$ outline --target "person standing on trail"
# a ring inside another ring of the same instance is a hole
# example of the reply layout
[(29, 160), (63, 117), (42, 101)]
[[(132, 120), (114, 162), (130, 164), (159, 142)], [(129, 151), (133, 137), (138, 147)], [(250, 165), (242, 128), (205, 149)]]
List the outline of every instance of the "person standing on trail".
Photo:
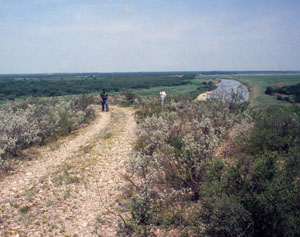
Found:
[(109, 111), (108, 102), (109, 98), (108, 94), (107, 94), (105, 89), (104, 88), (101, 94), (100, 92), (100, 101), (102, 104), (102, 112), (106, 111), (105, 110), (105, 108), (107, 113)]
[(161, 105), (162, 105), (163, 107), (164, 103), (166, 96), (166, 91), (165, 93), (164, 89), (161, 89), (160, 93), (159, 97), (160, 96)]

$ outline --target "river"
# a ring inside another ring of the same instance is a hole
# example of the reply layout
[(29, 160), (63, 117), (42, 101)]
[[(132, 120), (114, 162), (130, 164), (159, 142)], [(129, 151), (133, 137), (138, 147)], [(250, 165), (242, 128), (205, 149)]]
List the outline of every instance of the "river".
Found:
[(245, 102), (249, 101), (249, 92), (247, 86), (246, 86), (238, 81), (230, 79), (216, 79), (220, 81), (217, 85), (216, 83), (217, 88), (209, 93), (207, 96), (207, 98), (217, 98), (225, 100), (227, 100), (231, 98), (233, 93), (236, 94), (241, 95), (241, 100), (240, 98), (239, 102)]

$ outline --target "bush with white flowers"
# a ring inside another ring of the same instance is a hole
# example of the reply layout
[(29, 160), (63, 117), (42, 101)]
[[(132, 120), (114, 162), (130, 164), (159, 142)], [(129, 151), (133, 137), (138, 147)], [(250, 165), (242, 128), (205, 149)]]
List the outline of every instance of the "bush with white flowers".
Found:
[(87, 122), (94, 117), (94, 111), (90, 105), (96, 102), (95, 96), (85, 95), (75, 96), (49, 98), (30, 98), (22, 100), (6, 102), (0, 106), (0, 159), (2, 160), (7, 157), (16, 155), (17, 151), (28, 147), (34, 144), (44, 144), (48, 140), (60, 135), (66, 135), (83, 123)]

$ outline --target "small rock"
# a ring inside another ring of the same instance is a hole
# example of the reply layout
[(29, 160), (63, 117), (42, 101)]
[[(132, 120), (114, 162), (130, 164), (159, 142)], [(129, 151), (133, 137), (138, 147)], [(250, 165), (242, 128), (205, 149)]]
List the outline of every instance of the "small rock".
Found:
[(84, 222), (82, 226), (85, 227), (87, 227), (88, 223), (89, 222)]

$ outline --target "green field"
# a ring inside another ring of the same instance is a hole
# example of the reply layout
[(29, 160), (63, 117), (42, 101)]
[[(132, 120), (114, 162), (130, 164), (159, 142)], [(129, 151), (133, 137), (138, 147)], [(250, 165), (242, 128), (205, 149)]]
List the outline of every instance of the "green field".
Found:
[(176, 86), (168, 86), (160, 87), (162, 86), (147, 88), (146, 90), (145, 88), (139, 89), (132, 89), (131, 92), (140, 96), (157, 96), (159, 95), (159, 91), (163, 88), (169, 96), (182, 96), (185, 98), (194, 98), (201, 93), (205, 92), (206, 91), (211, 90), (215, 88), (215, 86), (210, 86), (207, 84), (203, 84), (203, 83), (211, 81), (213, 81), (211, 78), (207, 77), (203, 78), (196, 78), (191, 81), (188, 84)]

